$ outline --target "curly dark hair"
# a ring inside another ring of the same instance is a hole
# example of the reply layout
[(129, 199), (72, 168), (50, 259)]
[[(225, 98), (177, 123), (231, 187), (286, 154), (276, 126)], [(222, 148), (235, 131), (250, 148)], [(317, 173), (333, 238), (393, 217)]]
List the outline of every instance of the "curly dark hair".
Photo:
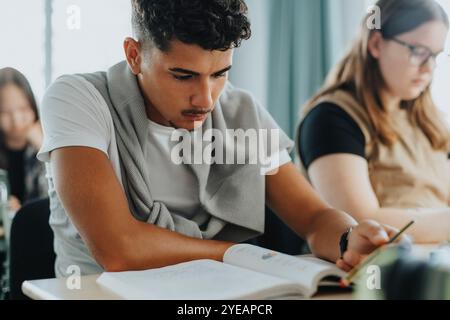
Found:
[(248, 8), (243, 0), (132, 0), (133, 13), (132, 20), (134, 31), (140, 42), (147, 43), (150, 39), (150, 44), (163, 51), (169, 50), (170, 41), (175, 39), (187, 44), (195, 44), (206, 50), (217, 50), (224, 51), (241, 46), (241, 42), (250, 38), (251, 34), (250, 22), (247, 16)]

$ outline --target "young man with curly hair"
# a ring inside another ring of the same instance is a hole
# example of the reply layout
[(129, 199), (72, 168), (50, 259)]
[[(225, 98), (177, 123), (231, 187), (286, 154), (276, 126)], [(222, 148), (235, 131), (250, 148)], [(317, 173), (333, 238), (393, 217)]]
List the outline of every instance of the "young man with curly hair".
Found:
[[(46, 162), (50, 186), (51, 214), (50, 223), (55, 233), (56, 273), (59, 278), (65, 276), (69, 266), (78, 265), (83, 275), (111, 271), (138, 270), (161, 267), (198, 259), (211, 259), (222, 261), (224, 253), (234, 244), (248, 240), (264, 232), (264, 209), (266, 203), (294, 230), (307, 240), (313, 252), (318, 256), (338, 263), (341, 268), (348, 269), (359, 262), (362, 256), (385, 243), (395, 230), (371, 221), (358, 224), (349, 215), (332, 209), (320, 199), (292, 163), (288, 153), (294, 145), (283, 132), (279, 134), (278, 149), (270, 151), (269, 158), (279, 159), (262, 175), (261, 166), (250, 164), (175, 164), (172, 160), (171, 136), (178, 130), (194, 133), (198, 130), (213, 129), (225, 135), (231, 130), (276, 130), (280, 129), (263, 107), (248, 93), (233, 87), (226, 79), (232, 66), (233, 50), (252, 35), (244, 0), (132, 0), (134, 38), (124, 39), (125, 60), (105, 72), (60, 77), (46, 92), (41, 113), (46, 140), (38, 158)], [(348, 237), (348, 242), (344, 249), (339, 244)]]

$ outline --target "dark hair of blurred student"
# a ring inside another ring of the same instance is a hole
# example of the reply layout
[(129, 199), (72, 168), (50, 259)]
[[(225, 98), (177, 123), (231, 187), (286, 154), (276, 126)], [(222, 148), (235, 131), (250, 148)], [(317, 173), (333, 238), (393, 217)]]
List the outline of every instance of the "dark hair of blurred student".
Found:
[(42, 197), (47, 194), (47, 184), (44, 173), (44, 166), (36, 159), (36, 155), (42, 143), (43, 138), (42, 131), (39, 120), (39, 115), (35, 98), (29, 83), (23, 74), (12, 68), (0, 69), (0, 168), (7, 171), (9, 180), (11, 197), (10, 198), (10, 205), (14, 210), (18, 210), (23, 203), (33, 199)]

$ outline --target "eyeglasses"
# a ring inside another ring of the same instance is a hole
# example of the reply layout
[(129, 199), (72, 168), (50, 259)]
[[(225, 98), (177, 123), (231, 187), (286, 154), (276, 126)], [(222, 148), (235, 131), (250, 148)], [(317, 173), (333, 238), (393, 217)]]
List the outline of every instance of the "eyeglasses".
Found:
[(403, 41), (396, 38), (392, 38), (391, 40), (409, 49), (410, 51), (410, 62), (412, 65), (420, 67), (425, 65), (433, 57), (433, 68), (437, 66), (440, 62), (448, 56), (446, 53), (442, 52), (438, 53), (434, 53), (428, 48), (424, 46), (417, 45), (413, 45)]

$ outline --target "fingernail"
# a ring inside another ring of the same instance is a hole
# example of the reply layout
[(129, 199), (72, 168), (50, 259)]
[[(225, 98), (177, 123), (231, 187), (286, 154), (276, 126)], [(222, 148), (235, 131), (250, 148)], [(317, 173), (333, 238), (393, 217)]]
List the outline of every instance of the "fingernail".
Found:
[(375, 240), (382, 242), (381, 241), (387, 242), (388, 240), (389, 242), (389, 238), (386, 232), (380, 232), (379, 234), (375, 236)]

